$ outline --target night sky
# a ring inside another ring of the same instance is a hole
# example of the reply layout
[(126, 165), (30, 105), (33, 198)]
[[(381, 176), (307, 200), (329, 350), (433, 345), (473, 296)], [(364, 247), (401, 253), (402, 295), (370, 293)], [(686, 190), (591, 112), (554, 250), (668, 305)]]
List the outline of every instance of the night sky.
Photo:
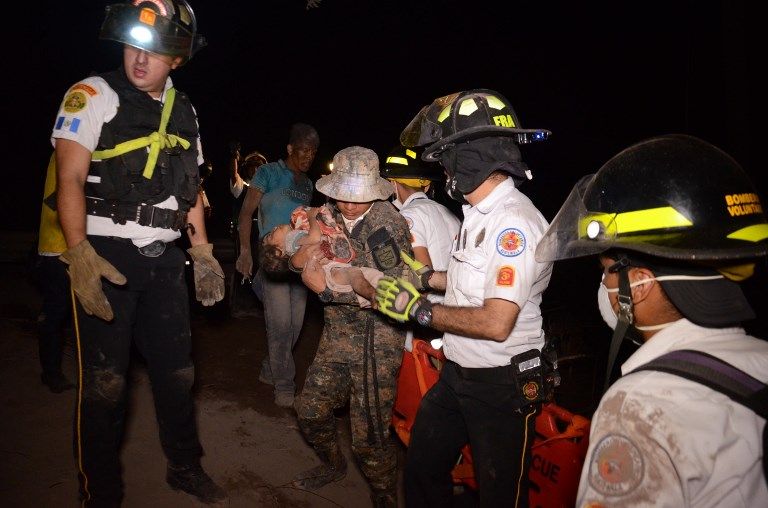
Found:
[[(316, 177), (337, 150), (352, 145), (367, 146), (383, 157), (421, 106), (446, 93), (480, 87), (498, 90), (511, 101), (524, 127), (548, 128), (554, 133), (549, 142), (524, 148), (522, 154), (534, 171), (534, 180), (523, 187), (550, 220), (580, 175), (596, 171), (602, 163), (627, 145), (657, 134), (683, 132), (697, 135), (723, 148), (738, 159), (765, 193), (762, 177), (765, 158), (757, 131), (757, 110), (765, 110), (765, 82), (757, 80), (757, 64), (766, 61), (764, 50), (757, 49), (757, 7), (745, 1), (642, 1), (537, 2), (516, 0), (447, 2), (322, 0), (318, 8), (306, 10), (304, 0), (197, 0), (192, 3), (200, 31), (210, 43), (184, 67), (172, 73), (176, 86), (189, 94), (198, 112), (205, 154), (214, 164), (214, 175), (206, 187), (214, 208), (212, 236), (224, 235), (231, 203), (226, 186), (227, 143), (238, 138), (246, 151), (260, 149), (271, 161), (284, 155), (289, 124), (301, 120), (317, 127), (322, 143), (312, 172)], [(48, 1), (28, 4), (34, 9), (15, 20), (21, 44), (6, 42), (3, 137), (10, 162), (2, 192), (3, 229), (34, 230), (37, 226), (44, 171), (50, 152), (49, 136), (59, 103), (68, 87), (88, 74), (117, 68), (121, 60), (120, 44), (97, 39), (106, 1)]]

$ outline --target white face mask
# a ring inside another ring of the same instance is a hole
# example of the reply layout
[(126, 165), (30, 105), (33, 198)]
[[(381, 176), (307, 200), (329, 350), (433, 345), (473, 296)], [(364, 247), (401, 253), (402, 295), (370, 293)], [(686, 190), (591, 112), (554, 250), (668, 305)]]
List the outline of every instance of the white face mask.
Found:
[(402, 210), (403, 206), (403, 202), (399, 200), (399, 197), (397, 188), (397, 184), (393, 181), (392, 184), (394, 192), (394, 198), (392, 202), (393, 206), (394, 205), (397, 210)]
[(599, 310), (602, 317), (605, 322), (612, 330), (615, 329), (618, 323), (618, 317), (611, 304), (608, 292), (608, 290), (605, 285), (601, 282), (598, 289), (597, 298)]
[[(609, 293), (617, 293), (620, 288), (614, 288), (608, 289), (603, 282), (605, 274), (603, 274), (598, 290), (598, 306), (602, 317), (606, 323), (611, 329), (615, 329), (618, 323), (618, 317), (610, 302)], [(724, 276), (698, 276), (676, 275), (663, 276), (641, 280), (630, 284), (630, 288), (645, 284), (652, 281), (677, 280), (708, 280), (720, 278)], [(635, 326), (638, 330), (645, 331), (653, 331), (662, 329), (667, 327), (675, 322), (669, 322), (656, 325), (644, 326)]]

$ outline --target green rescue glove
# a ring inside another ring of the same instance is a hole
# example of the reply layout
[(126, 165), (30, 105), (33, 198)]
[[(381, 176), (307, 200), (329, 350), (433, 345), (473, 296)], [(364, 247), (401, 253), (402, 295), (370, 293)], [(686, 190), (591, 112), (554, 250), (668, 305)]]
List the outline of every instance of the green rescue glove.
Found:
[(414, 276), (413, 280), (418, 282), (419, 286), (418, 290), (429, 290), (434, 289), (428, 284), (429, 279), (434, 272), (435, 271), (431, 267), (420, 262), (410, 257), (406, 252), (401, 250), (400, 255), (404, 262), (410, 269)]
[(218, 261), (214, 258), (212, 253), (213, 245), (209, 243), (193, 246), (187, 250), (193, 262), (196, 299), (201, 302), (203, 306), (211, 306), (215, 303), (223, 299), (225, 290), (224, 277), (224, 273)]
[(115, 284), (121, 285), (126, 283), (126, 278), (109, 262), (97, 254), (88, 240), (84, 240), (60, 255), (60, 259), (69, 265), (68, 272), (72, 288), (85, 312), (89, 315), (94, 315), (106, 321), (111, 321), (114, 316), (110, 303), (103, 291), (101, 278), (103, 277)]
[(415, 287), (411, 283), (404, 279), (385, 276), (378, 281), (376, 293), (377, 308), (380, 312), (393, 319), (400, 322), (405, 322), (414, 317), (417, 304), (422, 297)]

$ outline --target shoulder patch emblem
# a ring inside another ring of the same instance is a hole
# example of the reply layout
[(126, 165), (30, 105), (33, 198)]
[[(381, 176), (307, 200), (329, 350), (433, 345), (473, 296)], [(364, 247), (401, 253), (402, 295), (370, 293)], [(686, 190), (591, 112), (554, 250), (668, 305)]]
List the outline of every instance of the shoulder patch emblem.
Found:
[(515, 272), (514, 267), (507, 265), (500, 267), (497, 273), (496, 284), (498, 286), (513, 286), (515, 279)]
[(399, 250), (394, 240), (386, 229), (387, 228), (381, 227), (369, 235), (366, 242), (376, 265), (379, 270), (384, 271), (390, 270), (396, 267), (400, 262)]
[(86, 94), (81, 91), (72, 91), (65, 97), (63, 108), (66, 112), (71, 113), (76, 113), (84, 109), (87, 105), (87, 98)]
[(626, 436), (612, 434), (604, 437), (593, 450), (590, 464), (588, 477), (590, 485), (601, 494), (608, 496), (620, 496), (628, 494), (639, 486), (644, 476), (644, 464), (641, 452), (633, 442)]
[(84, 83), (78, 83), (71, 88), (71, 91), (80, 90), (81, 90), (87, 93), (88, 95), (93, 96), (97, 95), (97, 90), (92, 87), (91, 86)]
[(524, 234), (519, 230), (515, 228), (508, 228), (501, 232), (496, 239), (496, 246), (497, 250), (502, 256), (509, 257), (513, 257), (522, 253), (526, 246), (526, 240)]

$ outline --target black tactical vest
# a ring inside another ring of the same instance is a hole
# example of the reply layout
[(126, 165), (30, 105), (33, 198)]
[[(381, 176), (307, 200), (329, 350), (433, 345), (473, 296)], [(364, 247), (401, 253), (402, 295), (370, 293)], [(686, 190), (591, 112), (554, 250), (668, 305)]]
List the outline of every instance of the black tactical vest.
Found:
[[(198, 132), (195, 113), (187, 96), (177, 90), (175, 99), (166, 130), (167, 134), (174, 134), (190, 142), (190, 147), (186, 150), (180, 146), (161, 150), (151, 180), (142, 176), (148, 155), (148, 148), (142, 148), (102, 161), (92, 161), (88, 175), (101, 177), (101, 183), (88, 183), (86, 187), (88, 196), (117, 201), (122, 204), (155, 204), (163, 201), (172, 195), (176, 196), (181, 211), (186, 211), (196, 203), (199, 181), (197, 141)], [(121, 69), (100, 75), (117, 94), (120, 102), (116, 116), (103, 126), (96, 150), (110, 149), (122, 142), (144, 137), (159, 129), (161, 119), (162, 103), (154, 99), (148, 94), (135, 88)]]

